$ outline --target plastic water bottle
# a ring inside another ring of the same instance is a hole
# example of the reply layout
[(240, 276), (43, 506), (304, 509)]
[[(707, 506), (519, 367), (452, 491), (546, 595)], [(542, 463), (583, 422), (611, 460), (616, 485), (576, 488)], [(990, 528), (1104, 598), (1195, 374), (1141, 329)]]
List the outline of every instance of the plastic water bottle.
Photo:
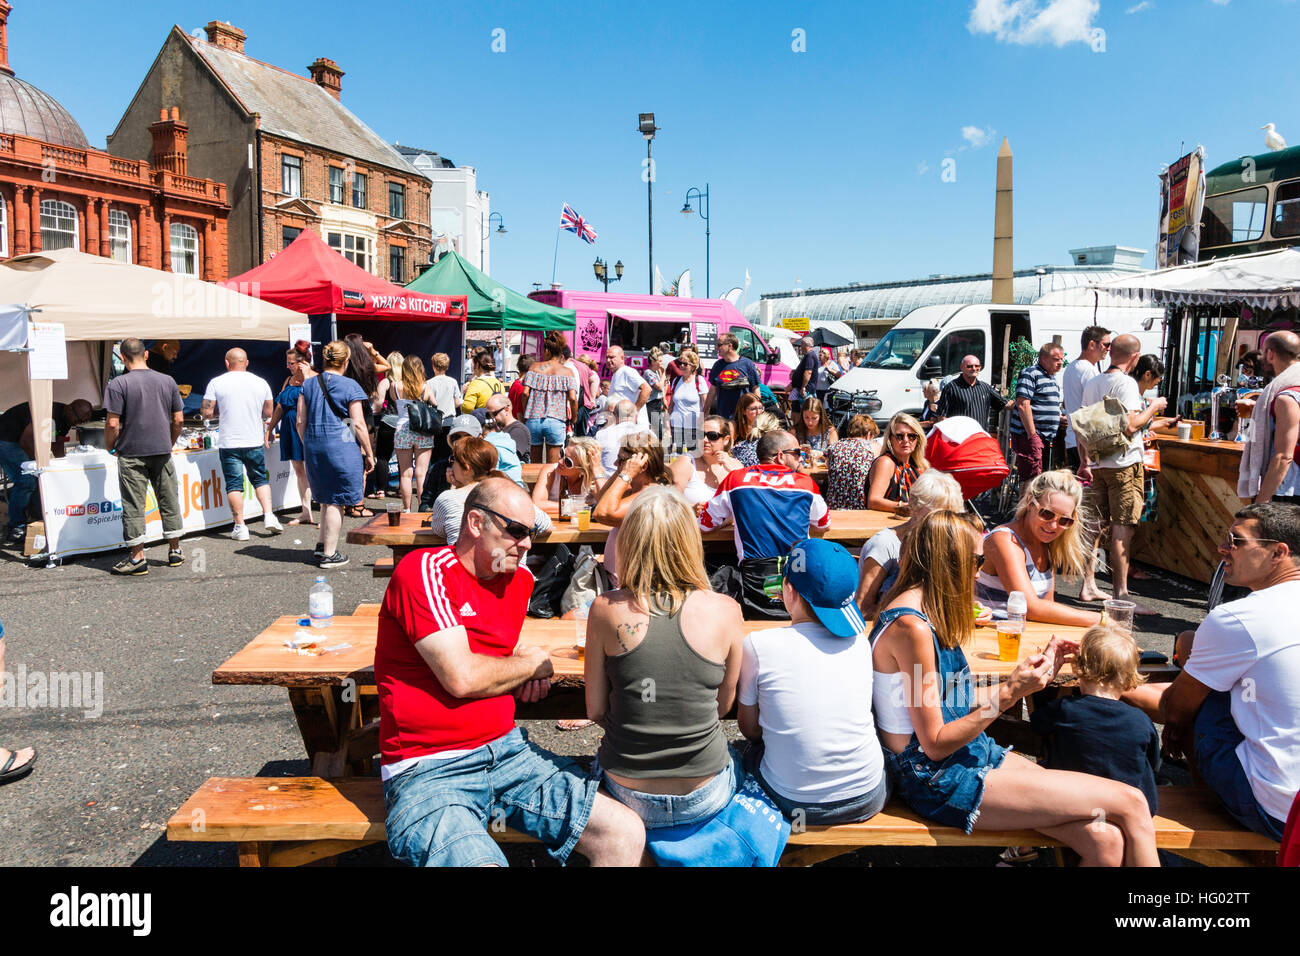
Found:
[(330, 626), (334, 615), (333, 598), (333, 588), (327, 583), (325, 575), (316, 576), (315, 584), (309, 591), (309, 615), (311, 626), (315, 628), (322, 628)]
[(1013, 591), (1008, 594), (1007, 603), (1007, 621), (1024, 623), (1027, 616), (1027, 602), (1024, 592)]

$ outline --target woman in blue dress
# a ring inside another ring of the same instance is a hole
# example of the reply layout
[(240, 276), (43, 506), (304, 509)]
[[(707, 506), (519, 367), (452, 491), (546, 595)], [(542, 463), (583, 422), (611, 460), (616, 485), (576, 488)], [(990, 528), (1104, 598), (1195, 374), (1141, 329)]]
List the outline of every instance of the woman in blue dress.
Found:
[(318, 374), (311, 368), (310, 356), (307, 352), (295, 346), (286, 352), (286, 367), (290, 373), (276, 399), (272, 417), (266, 428), (265, 444), (268, 449), (278, 426), (281, 460), (290, 462), (296, 477), (301, 501), (301, 515), (285, 523), (289, 525), (312, 524), (311, 497), (304, 459), (302, 442), (297, 433), (296, 427), (298, 398), (305, 380)]
[(320, 538), (315, 550), (318, 566), (324, 570), (348, 564), (348, 558), (337, 550), (344, 509), (362, 499), (365, 475), (373, 469), (375, 461), (362, 408), (369, 398), (358, 384), (344, 375), (350, 356), (350, 349), (344, 341), (332, 341), (323, 351), (324, 371), (305, 381), (298, 399), (296, 429), (303, 446), (306, 470), (314, 498), (321, 505)]
[(888, 768), (896, 782), (898, 795), (920, 816), (965, 831), (1035, 829), (1072, 847), (1088, 866), (1159, 866), (1149, 805), (1139, 789), (1100, 776), (1044, 768), (995, 743), (985, 731), (1005, 711), (1030, 694), (1047, 686), (1078, 645), (1053, 637), (1045, 649), (1022, 660), (1004, 681), (989, 688), (975, 688), (963, 649), (973, 634), (972, 595), (978, 538), (976, 529), (959, 513), (938, 510), (927, 516), (905, 541), (897, 582), (873, 629), (873, 709)]

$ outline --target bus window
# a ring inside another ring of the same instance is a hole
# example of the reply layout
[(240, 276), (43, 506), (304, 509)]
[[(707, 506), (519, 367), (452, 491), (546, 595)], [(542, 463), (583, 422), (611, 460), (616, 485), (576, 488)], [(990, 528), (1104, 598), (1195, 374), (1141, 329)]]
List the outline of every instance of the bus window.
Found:
[(1268, 190), (1264, 185), (1253, 188), (1207, 197), (1204, 208), (1201, 242), (1202, 246), (1211, 247), (1258, 240), (1263, 236), (1265, 221), (1267, 214)]
[(747, 328), (736, 326), (728, 330), (737, 337), (739, 356), (758, 363), (766, 361), (766, 349), (758, 339), (754, 332)]
[(1300, 236), (1300, 180), (1291, 180), (1277, 185), (1274, 198), (1272, 234), (1275, 238)]
[(975, 355), (983, 366), (985, 362), (985, 336), (983, 331), (979, 329), (955, 330), (945, 337), (937, 346), (933, 354), (941, 358), (942, 377), (960, 374), (962, 359), (968, 354)]

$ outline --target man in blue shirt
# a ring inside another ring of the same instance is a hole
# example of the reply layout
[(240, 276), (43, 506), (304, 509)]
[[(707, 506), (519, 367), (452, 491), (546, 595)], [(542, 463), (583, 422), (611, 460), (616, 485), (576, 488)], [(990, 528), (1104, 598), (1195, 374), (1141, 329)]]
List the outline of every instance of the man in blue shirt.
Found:
[(718, 359), (709, 371), (708, 378), (710, 389), (704, 404), (704, 415), (710, 414), (716, 401), (716, 414), (729, 419), (733, 418), (736, 406), (741, 395), (747, 391), (758, 397), (761, 378), (756, 366), (750, 359), (739, 357), (739, 340), (733, 333), (724, 333), (717, 338)]
[(1012, 447), (1016, 454), (1018, 474), (1022, 485), (1031, 480), (1043, 471), (1045, 448), (1050, 447), (1063, 421), (1060, 386), (1054, 376), (1063, 368), (1064, 350), (1059, 344), (1050, 342), (1040, 348), (1038, 362), (1024, 369), (1020, 374), (1016, 390), (1015, 411), (1011, 418), (1010, 427)]

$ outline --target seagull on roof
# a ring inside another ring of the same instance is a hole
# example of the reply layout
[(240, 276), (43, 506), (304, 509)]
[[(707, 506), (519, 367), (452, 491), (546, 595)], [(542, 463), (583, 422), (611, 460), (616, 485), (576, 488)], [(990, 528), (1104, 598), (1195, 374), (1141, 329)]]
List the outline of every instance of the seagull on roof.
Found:
[(1261, 127), (1266, 133), (1265, 138), (1266, 145), (1270, 150), (1277, 151), (1282, 150), (1287, 148), (1286, 140), (1276, 131), (1273, 122)]

